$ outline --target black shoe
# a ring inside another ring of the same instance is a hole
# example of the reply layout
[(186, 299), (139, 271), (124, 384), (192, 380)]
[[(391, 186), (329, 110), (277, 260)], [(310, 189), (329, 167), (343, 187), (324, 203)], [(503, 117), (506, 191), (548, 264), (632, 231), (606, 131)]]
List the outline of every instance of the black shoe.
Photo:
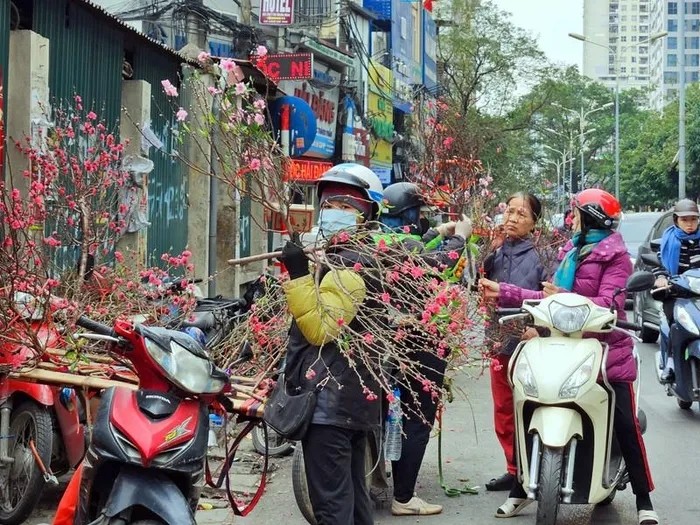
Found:
[(513, 483), (515, 478), (514, 474), (506, 473), (498, 478), (494, 478), (489, 481), (485, 486), (487, 491), (500, 491), (511, 490), (513, 487)]
[(662, 373), (660, 380), (661, 384), (673, 384), (675, 381), (675, 374), (673, 369), (669, 369), (668, 371)]

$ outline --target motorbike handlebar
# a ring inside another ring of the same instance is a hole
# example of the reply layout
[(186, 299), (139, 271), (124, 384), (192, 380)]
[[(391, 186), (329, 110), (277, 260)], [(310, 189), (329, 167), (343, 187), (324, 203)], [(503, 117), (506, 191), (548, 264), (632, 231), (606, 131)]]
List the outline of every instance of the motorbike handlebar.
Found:
[(81, 315), (76, 321), (76, 325), (86, 329), (97, 334), (108, 336), (116, 338), (113, 328), (88, 318), (84, 315)]
[(497, 308), (496, 311), (496, 315), (500, 316), (504, 316), (515, 315), (523, 313), (523, 310), (520, 308)]
[(643, 328), (639, 325), (631, 322), (618, 320), (615, 325), (619, 328), (636, 331), (639, 331)]

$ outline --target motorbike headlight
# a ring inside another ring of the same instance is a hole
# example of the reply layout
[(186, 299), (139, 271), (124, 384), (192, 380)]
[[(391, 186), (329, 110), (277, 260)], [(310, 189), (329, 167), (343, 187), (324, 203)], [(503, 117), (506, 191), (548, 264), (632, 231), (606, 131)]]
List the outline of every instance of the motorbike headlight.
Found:
[(146, 346), (149, 354), (165, 373), (172, 382), (187, 392), (198, 394), (211, 394), (220, 392), (226, 384), (223, 380), (211, 377), (212, 366), (210, 361), (195, 355), (172, 339), (168, 350), (165, 349), (149, 338), (145, 338)]
[(578, 394), (579, 389), (590, 380), (593, 372), (593, 367), (595, 359), (595, 355), (591, 353), (565, 381), (560, 389), (559, 396), (562, 399), (568, 399), (575, 398)]
[(700, 278), (687, 276), (688, 284), (689, 282), (689, 287), (694, 293), (699, 294), (700, 294)]
[(573, 306), (567, 306), (556, 302), (552, 302), (549, 307), (549, 311), (552, 321), (552, 326), (557, 330), (563, 333), (568, 334), (581, 331), (590, 313), (590, 309), (587, 305)]
[(695, 335), (700, 335), (700, 330), (696, 324), (693, 320), (691, 315), (685, 307), (677, 305), (674, 309), (674, 316), (677, 322), (686, 330), (691, 333)]
[(538, 390), (534, 375), (532, 371), (529, 363), (526, 357), (524, 356), (518, 360), (515, 375), (516, 379), (521, 383), (525, 394), (531, 397), (538, 397)]

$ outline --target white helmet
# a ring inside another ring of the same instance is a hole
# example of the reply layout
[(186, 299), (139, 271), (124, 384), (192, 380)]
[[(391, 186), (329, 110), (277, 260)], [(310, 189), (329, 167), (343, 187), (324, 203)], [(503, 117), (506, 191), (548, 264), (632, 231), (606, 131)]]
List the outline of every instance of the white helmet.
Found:
[(375, 220), (378, 215), (383, 196), (383, 187), (377, 175), (370, 169), (362, 165), (355, 163), (342, 163), (332, 167), (323, 174), (318, 181), (317, 188), (317, 193), (320, 198), (324, 186), (328, 183), (339, 183), (349, 185), (358, 188), (367, 196), (367, 200), (372, 203), (372, 216), (367, 220)]

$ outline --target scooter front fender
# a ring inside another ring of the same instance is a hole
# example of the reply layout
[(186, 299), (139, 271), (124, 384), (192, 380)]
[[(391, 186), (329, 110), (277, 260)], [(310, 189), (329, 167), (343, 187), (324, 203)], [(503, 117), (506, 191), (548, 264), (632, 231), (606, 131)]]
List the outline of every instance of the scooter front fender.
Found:
[(538, 434), (543, 445), (551, 447), (565, 447), (574, 436), (581, 438), (583, 433), (582, 426), (582, 420), (580, 414), (574, 410), (568, 408), (549, 406), (543, 406), (535, 409), (529, 427), (529, 432)]
[(48, 407), (54, 405), (54, 393), (49, 385), (9, 379), (5, 382), (4, 391), (11, 396), (21, 393), (29, 397), (40, 404)]
[(167, 525), (196, 525), (195, 518), (186, 498), (172, 480), (162, 473), (154, 470), (123, 467), (120, 472), (115, 482), (103, 513), (108, 518), (113, 518), (130, 508), (139, 506), (144, 507), (156, 515)]

